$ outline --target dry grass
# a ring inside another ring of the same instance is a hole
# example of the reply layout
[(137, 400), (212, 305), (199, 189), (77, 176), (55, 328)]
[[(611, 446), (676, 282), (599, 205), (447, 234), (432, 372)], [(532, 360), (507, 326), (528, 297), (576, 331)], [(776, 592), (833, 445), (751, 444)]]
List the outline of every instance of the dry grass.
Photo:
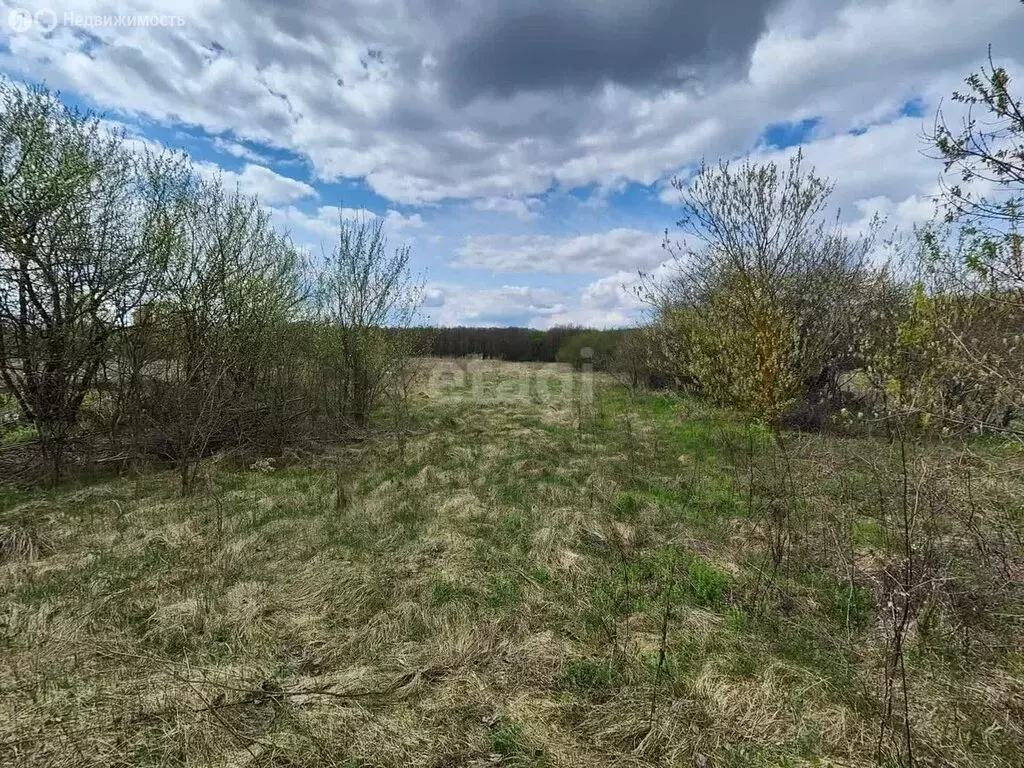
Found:
[(33, 561), (51, 551), (53, 547), (46, 538), (30, 528), (13, 525), (0, 525), (0, 562), (15, 559)]
[[(827, 604), (846, 570), (827, 549), (828, 520), (860, 518), (856, 579), (867, 591), (885, 561), (855, 486), (871, 472), (852, 473), (857, 441), (827, 450), (807, 439), (791, 448), (803, 490), (789, 557), (756, 604), (750, 603), (772, 534), (745, 486), (754, 456), (742, 456), (745, 428), (683, 402), (643, 395), (634, 404), (606, 382), (584, 406), (538, 392), (536, 376), (555, 376), (570, 393), (582, 384), (566, 369), (469, 363), (470, 380), (430, 376), (417, 399), (404, 464), (389, 439), (369, 442), (315, 465), (210, 472), (204, 491), (189, 501), (175, 496), (175, 478), (158, 474), (12, 500), (2, 516), (0, 579), (0, 763), (30, 766), (396, 766), (877, 765), (880, 658), (885, 641), (884, 606), (867, 599), (856, 627)], [(920, 643), (911, 658), (917, 765), (1020, 765), (1023, 692), (1020, 647), (994, 648), (1021, 637), (1010, 620), (974, 630), (987, 645), (964, 666), (955, 649)], [(1014, 475), (989, 473), (983, 491), (989, 520), (1021, 486)], [(768, 498), (773, 487), (766, 480), (756, 496)], [(39, 529), (24, 528), (28, 508)], [(338, 483), (348, 503), (339, 512)]]

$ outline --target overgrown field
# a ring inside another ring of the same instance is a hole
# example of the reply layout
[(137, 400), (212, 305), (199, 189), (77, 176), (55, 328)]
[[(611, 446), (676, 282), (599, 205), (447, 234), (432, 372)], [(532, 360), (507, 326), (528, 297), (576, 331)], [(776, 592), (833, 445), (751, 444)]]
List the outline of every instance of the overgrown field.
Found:
[(0, 489), (0, 764), (32, 766), (599, 766), (1024, 765), (1024, 542), (1024, 454), (1010, 444), (977, 441), (966, 450), (887, 433), (842, 438), (788, 434), (776, 442), (766, 430), (675, 395), (637, 392), (551, 366), (473, 364), (432, 380), (414, 399), (405, 438), (391, 432), (322, 456), (208, 464), (191, 498), (181, 498), (174, 473), (154, 473), (44, 491)]

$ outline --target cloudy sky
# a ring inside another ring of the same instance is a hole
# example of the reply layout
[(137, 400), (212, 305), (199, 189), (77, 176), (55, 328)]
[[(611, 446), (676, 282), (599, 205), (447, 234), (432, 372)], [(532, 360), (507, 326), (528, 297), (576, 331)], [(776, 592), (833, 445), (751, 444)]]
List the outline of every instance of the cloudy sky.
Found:
[[(1024, 72), (1024, 7), (1016, 0), (316, 0), (312, 2), (181, 0), (147, 3), (140, 0), (0, 0), (0, 71), (21, 82), (46, 82), (70, 102), (94, 108), (141, 139), (185, 149), (208, 170), (218, 169), (263, 201), (297, 241), (319, 252), (321, 239), (330, 238), (341, 206), (385, 217), (392, 242), (410, 242), (416, 267), (428, 276), (426, 312), (433, 323), (549, 326), (569, 322), (606, 326), (634, 322), (638, 309), (625, 284), (665, 260), (660, 241), (678, 213), (670, 179), (690, 172), (703, 158), (784, 157), (801, 144), (813, 165), (836, 181), (836, 202), (850, 226), (878, 211), (902, 227), (930, 216), (942, 166), (925, 155), (922, 134), (931, 126), (937, 107), (985, 57), (990, 43), (996, 62)], [(133, 15), (164, 14), (157, 24), (132, 25)]]

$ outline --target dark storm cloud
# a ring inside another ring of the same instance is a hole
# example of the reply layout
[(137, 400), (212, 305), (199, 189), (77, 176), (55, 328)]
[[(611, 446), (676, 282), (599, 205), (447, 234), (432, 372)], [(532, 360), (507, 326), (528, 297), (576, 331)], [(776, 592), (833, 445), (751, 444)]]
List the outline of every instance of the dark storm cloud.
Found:
[(685, 80), (697, 68), (744, 63), (765, 27), (767, 13), (782, 0), (520, 0), (504, 1), (470, 17), (464, 32), (456, 38), (442, 57), (443, 70), (454, 98), (462, 103), (484, 93), (507, 97), (521, 90), (543, 90), (564, 87), (586, 92), (608, 81), (636, 87), (671, 85)]

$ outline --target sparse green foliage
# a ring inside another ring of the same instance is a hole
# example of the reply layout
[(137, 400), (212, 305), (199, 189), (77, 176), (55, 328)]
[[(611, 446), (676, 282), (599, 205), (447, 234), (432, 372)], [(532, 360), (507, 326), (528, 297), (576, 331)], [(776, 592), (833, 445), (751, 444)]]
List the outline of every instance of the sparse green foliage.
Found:
[(569, 364), (579, 371), (585, 366), (590, 370), (606, 371), (610, 367), (623, 332), (619, 331), (600, 331), (592, 330), (577, 333), (567, 338), (560, 347), (556, 358), (558, 362)]
[(615, 687), (620, 681), (621, 673), (606, 660), (586, 659), (572, 659), (566, 665), (562, 673), (561, 684), (563, 688), (584, 695), (600, 695)]
[(525, 738), (521, 726), (515, 723), (503, 722), (494, 727), (491, 737), (491, 744), (493, 752), (503, 757), (513, 757), (522, 752), (525, 746)]
[(949, 221), (966, 221), (986, 227), (1008, 222), (1015, 231), (1022, 212), (1024, 185), (1024, 107), (1019, 96), (1013, 92), (1010, 72), (993, 62), (990, 51), (988, 66), (966, 77), (967, 90), (953, 93), (953, 102), (967, 107), (967, 113), (959, 127), (950, 126), (940, 112), (930, 139), (938, 151), (947, 173), (954, 172), (960, 178), (944, 189)]
[(160, 190), (165, 163), (158, 159), (140, 160), (126, 148), (123, 137), (107, 130), (96, 117), (67, 107), (45, 88), (22, 88), (4, 81), (0, 87), (0, 378), (26, 416), (38, 429), (42, 451), (55, 479), (61, 475), (67, 443), (76, 432), (83, 401), (94, 385), (108, 354), (110, 340), (145, 296), (160, 258), (167, 250), (166, 209)]
[(687, 589), (699, 604), (712, 607), (718, 606), (722, 604), (728, 584), (728, 577), (713, 565), (700, 558), (694, 558), (687, 567)]
[(169, 250), (139, 320), (153, 358), (145, 362), (157, 373), (145, 378), (140, 396), (144, 428), (155, 428), (159, 439), (166, 441), (166, 453), (179, 467), (183, 491), (192, 488), (198, 461), (212, 449), (265, 437), (270, 419), (287, 419), (291, 409), (274, 375), (289, 376), (289, 353), (296, 347), (283, 343), (302, 306), (301, 262), (288, 240), (275, 232), (269, 224), (269, 215), (255, 199), (225, 189), (219, 180), (203, 181), (185, 167), (175, 188), (176, 221)]
[(318, 330), (318, 362), (326, 373), (324, 399), (321, 406), (336, 425), (366, 427), (373, 412), (395, 381), (404, 382), (409, 375), (409, 361), (415, 352), (416, 337), (404, 332), (410, 325), (419, 307), (422, 286), (412, 278), (409, 269), (410, 248), (401, 245), (390, 254), (381, 219), (356, 221), (340, 218), (338, 244), (316, 277), (317, 317), (321, 324)]
[(859, 313), (859, 296), (866, 277), (865, 262), (874, 234), (852, 239), (825, 218), (831, 183), (804, 169), (799, 153), (786, 170), (773, 163), (704, 166), (693, 180), (675, 180), (685, 212), (678, 224), (689, 239), (675, 251), (676, 271), (668, 280), (649, 280), (644, 295), (655, 311), (660, 350), (680, 383), (692, 382), (708, 398), (746, 410), (773, 423), (800, 399), (817, 399), (835, 394), (837, 375), (847, 367), (847, 352)]
[(960, 177), (943, 190), (948, 226), (929, 226), (920, 231), (911, 262), (915, 284), (898, 318), (869, 341), (882, 349), (870, 359), (877, 382), (900, 417), (912, 416), (920, 425), (940, 427), (946, 431), (995, 432), (1020, 438), (1024, 432), (1018, 423), (1024, 402), (1024, 357), (1021, 345), (1024, 338), (1024, 261), (1020, 229), (1024, 188), (1024, 114), (1007, 69), (995, 66), (990, 57), (989, 66), (966, 78), (967, 91), (954, 94), (954, 102), (966, 106), (967, 114), (959, 129), (951, 129), (940, 112), (931, 139), (949, 173)]

